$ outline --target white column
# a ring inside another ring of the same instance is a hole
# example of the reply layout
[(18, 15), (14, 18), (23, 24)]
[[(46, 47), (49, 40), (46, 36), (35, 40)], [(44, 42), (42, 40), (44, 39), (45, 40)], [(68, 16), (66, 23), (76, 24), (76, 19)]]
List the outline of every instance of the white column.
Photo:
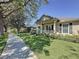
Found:
[(54, 33), (56, 33), (56, 21), (54, 21)]
[(42, 30), (42, 24), (41, 27), (41, 34), (42, 32), (43, 28)]
[(47, 32), (46, 25), (45, 27), (45, 34)]
[(63, 35), (63, 23), (61, 26), (61, 32)]
[(70, 25), (68, 23), (68, 35), (69, 33)]
[(48, 24), (48, 28), (47, 32), (49, 33), (49, 26)]
[(36, 31), (37, 35), (39, 33), (39, 29), (37, 25)]

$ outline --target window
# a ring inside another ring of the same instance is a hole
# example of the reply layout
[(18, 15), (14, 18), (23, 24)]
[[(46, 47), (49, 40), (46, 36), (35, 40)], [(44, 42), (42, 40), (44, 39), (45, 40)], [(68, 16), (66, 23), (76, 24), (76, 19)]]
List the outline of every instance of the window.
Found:
[(40, 29), (40, 26), (37, 27)]
[(63, 24), (60, 24), (59, 27), (59, 32), (62, 33), (67, 33), (72, 34), (72, 23), (67, 23)]
[(68, 24), (63, 24), (63, 33), (68, 33)]
[(44, 30), (44, 26), (42, 26), (42, 30)]
[(48, 30), (48, 24), (46, 27), (46, 30)]
[(51, 30), (51, 26), (49, 25), (47, 25), (46, 28), (46, 30)]
[(51, 30), (51, 26), (49, 24), (49, 30)]

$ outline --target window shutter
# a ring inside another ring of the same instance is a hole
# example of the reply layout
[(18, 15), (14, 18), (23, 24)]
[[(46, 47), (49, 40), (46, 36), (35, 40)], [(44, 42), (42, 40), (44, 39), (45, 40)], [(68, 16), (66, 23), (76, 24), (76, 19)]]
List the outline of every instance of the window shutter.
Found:
[(69, 33), (72, 34), (72, 23), (69, 23)]
[(69, 25), (72, 25), (72, 23), (69, 23)]

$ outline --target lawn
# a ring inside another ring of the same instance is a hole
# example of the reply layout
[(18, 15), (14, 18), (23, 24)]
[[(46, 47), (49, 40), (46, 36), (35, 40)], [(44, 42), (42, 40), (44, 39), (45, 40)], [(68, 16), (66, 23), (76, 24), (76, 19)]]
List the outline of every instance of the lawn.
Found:
[(0, 54), (1, 54), (6, 44), (8, 35), (7, 34), (6, 32), (5, 34), (0, 36)]
[(52, 40), (54, 41), (50, 44), (52, 45), (48, 47), (44, 47), (47, 48), (49, 51), (49, 55), (47, 55), (49, 56), (45, 55), (45, 53), (38, 54), (36, 55), (40, 58), (38, 59), (79, 59), (79, 43), (74, 43), (61, 40)]
[[(34, 52), (35, 52), (39, 59), (79, 59), (79, 43), (76, 43), (63, 40), (54, 39), (54, 40), (51, 38), (47, 38), (46, 36), (40, 35), (37, 36), (28, 34), (20, 34), (19, 36), (24, 40), (26, 44), (28, 43), (30, 47), (31, 48), (32, 48)], [(35, 51), (34, 49), (38, 49), (42, 52), (40, 53)], [(50, 41), (50, 39), (51, 39), (51, 40)], [(41, 48), (43, 49), (40, 49)]]

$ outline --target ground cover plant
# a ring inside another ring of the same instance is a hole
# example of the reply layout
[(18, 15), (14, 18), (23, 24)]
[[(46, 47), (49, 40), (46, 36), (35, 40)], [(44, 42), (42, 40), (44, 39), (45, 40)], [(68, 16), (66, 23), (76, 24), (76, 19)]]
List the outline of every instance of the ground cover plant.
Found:
[(1, 35), (0, 36), (0, 54), (1, 54), (6, 44), (8, 35), (7, 34), (6, 32), (5, 34)]
[(21, 33), (17, 36), (20, 36), (24, 41), (33, 51), (41, 53), (41, 52), (45, 52), (46, 53), (47, 52), (48, 54), (48, 50), (43, 47), (50, 46), (51, 40), (49, 39), (51, 38), (45, 35), (40, 34), (42, 35), (32, 35), (24, 33)]

